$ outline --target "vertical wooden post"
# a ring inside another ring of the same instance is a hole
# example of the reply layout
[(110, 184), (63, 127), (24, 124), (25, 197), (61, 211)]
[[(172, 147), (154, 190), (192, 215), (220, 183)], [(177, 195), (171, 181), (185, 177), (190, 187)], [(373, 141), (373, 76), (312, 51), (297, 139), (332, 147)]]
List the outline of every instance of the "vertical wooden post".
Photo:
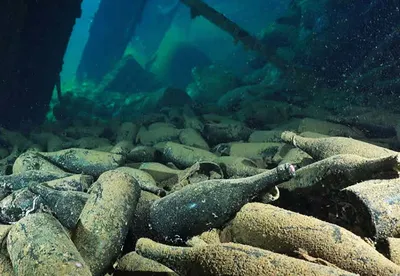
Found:
[(132, 38), (136, 27), (140, 21), (147, 0), (102, 0), (96, 13), (90, 28), (90, 35), (85, 47), (77, 72), (77, 78), (79, 82), (85, 79), (99, 83), (102, 79), (116, 64), (122, 56), (129, 42)]

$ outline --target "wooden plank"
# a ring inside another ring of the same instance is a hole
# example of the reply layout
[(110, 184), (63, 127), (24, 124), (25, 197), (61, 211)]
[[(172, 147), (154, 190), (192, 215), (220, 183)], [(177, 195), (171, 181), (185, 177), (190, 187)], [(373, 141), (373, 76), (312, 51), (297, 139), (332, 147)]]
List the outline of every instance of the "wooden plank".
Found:
[(254, 51), (267, 58), (271, 62), (281, 69), (286, 69), (286, 62), (282, 59), (275, 55), (275, 50), (268, 49), (268, 45), (263, 43), (254, 36), (234, 22), (202, 1), (203, 0), (179, 0), (184, 4), (188, 6), (191, 10), (191, 17), (194, 18), (198, 16), (202, 16), (217, 26), (231, 35), (236, 43), (240, 41), (242, 42), (245, 48)]

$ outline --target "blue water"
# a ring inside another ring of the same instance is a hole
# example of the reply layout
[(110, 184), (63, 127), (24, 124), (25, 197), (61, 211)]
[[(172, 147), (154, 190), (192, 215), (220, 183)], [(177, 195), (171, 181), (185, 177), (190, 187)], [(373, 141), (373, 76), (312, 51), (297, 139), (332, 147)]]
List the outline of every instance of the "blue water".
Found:
[(84, 48), (88, 38), (90, 25), (97, 10), (100, 2), (100, 0), (84, 0), (82, 4), (82, 16), (77, 19), (71, 35), (66, 53), (64, 57), (64, 64), (63, 69), (61, 75), (62, 82), (69, 82), (73, 80)]
[[(136, 55), (137, 60), (144, 66), (151, 64), (160, 46), (163, 47), (158, 55), (168, 55), (169, 47), (161, 44), (169, 30), (178, 30), (171, 37), (178, 37), (179, 43), (190, 43), (212, 60), (228, 66), (232, 66), (238, 73), (246, 70), (246, 53), (241, 46), (234, 45), (232, 38), (217, 27), (202, 18), (191, 20), (189, 9), (177, 0), (148, 0), (141, 22), (138, 26), (132, 39), (131, 46)], [(244, 2), (240, 0), (225, 1), (207, 0), (206, 2), (253, 34), (257, 34), (286, 10), (288, 0), (251, 0)], [(68, 84), (74, 80), (76, 71), (80, 61), (82, 53), (88, 38), (90, 25), (101, 0), (84, 0), (82, 6), (82, 16), (77, 20), (72, 33), (64, 59), (64, 64), (61, 76), (63, 84)], [(156, 67), (154, 71), (178, 86), (182, 84), (168, 77), (172, 75), (177, 75), (176, 69), (161, 68), (158, 72)], [(200, 66), (208, 63), (203, 61), (196, 61), (196, 56), (193, 62), (189, 61), (182, 75), (190, 75), (190, 69), (199, 62)], [(188, 59), (183, 54), (181, 58), (177, 57), (177, 60)], [(214, 47), (217, 43), (221, 47)], [(164, 64), (163, 60), (158, 62)], [(187, 83), (188, 79), (182, 82)]]

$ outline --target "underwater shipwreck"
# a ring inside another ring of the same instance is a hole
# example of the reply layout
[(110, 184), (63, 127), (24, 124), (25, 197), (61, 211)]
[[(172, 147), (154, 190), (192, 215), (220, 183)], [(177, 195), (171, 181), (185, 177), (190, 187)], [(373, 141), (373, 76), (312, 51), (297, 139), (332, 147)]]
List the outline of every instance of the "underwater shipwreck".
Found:
[(135, 275), (352, 275), (379, 276), (400, 275), (400, 2), (388, 0), (230, 0), (15, 0), (0, 2), (0, 239), (0, 276), (79, 275), (110, 276)]

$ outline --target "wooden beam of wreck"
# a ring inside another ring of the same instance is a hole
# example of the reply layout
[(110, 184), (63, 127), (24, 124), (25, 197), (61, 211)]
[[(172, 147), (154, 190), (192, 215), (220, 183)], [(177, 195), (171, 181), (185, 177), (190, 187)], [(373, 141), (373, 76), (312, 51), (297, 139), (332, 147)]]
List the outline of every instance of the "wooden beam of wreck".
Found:
[(84, 49), (80, 63), (77, 69), (77, 79), (80, 83), (85, 80), (89, 80), (98, 84), (102, 79), (118, 62), (123, 55), (126, 48), (132, 38), (137, 25), (140, 23), (143, 10), (148, 0), (101, 0), (99, 7), (90, 26), (89, 37)]
[(254, 36), (234, 22), (210, 6), (205, 3), (201, 0), (179, 0), (191, 9), (191, 15), (193, 19), (198, 16), (202, 16), (217, 26), (231, 35), (234, 39), (235, 43), (239, 41), (242, 42), (246, 49), (249, 49), (256, 52), (265, 57), (272, 63), (276, 65), (279, 69), (286, 69), (286, 62), (280, 58), (275, 55), (275, 50), (270, 49), (263, 43)]

